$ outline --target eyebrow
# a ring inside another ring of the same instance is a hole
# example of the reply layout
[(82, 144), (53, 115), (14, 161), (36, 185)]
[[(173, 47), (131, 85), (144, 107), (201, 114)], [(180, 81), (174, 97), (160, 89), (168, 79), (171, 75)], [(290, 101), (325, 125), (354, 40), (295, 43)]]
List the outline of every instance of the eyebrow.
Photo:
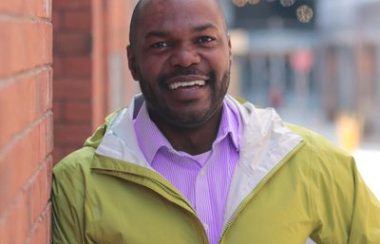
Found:
[(169, 34), (167, 32), (161, 31), (152, 31), (148, 32), (145, 36), (145, 39), (147, 39), (151, 37), (165, 37)]
[[(151, 37), (161, 37), (161, 38), (165, 37), (169, 35), (169, 32), (165, 31), (151, 31), (145, 34), (145, 39), (147, 39)], [(201, 32), (208, 29), (217, 29), (217, 28), (214, 24), (208, 23), (203, 25), (192, 27), (193, 31), (197, 32)]]
[(217, 27), (213, 24), (210, 23), (206, 24), (199, 26), (194, 27), (193, 30), (198, 31), (196, 32), (201, 32), (203, 31), (211, 28), (212, 29), (217, 29)]

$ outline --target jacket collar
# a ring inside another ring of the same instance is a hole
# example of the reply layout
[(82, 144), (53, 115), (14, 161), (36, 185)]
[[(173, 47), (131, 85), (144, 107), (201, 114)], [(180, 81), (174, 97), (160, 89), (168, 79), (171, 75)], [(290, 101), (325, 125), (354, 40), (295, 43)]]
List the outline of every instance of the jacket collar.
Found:
[(99, 146), (96, 148), (96, 153), (101, 155), (106, 156), (135, 164), (152, 169), (149, 164), (145, 159), (138, 145), (138, 144), (133, 125), (133, 119), (137, 114), (143, 103), (142, 96), (138, 94), (132, 101), (129, 107), (130, 109), (125, 108), (120, 111), (114, 118), (110, 123)]

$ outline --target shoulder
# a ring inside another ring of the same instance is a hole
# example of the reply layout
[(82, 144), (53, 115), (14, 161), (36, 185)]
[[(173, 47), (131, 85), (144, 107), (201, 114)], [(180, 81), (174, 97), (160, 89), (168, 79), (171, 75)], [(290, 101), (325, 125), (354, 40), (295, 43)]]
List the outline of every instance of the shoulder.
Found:
[(286, 125), (292, 132), (297, 134), (302, 137), (304, 146), (303, 144), (302, 150), (307, 152), (311, 156), (318, 157), (330, 159), (337, 157), (337, 159), (346, 160), (351, 160), (352, 156), (346, 151), (334, 144), (330, 141), (321, 135), (309, 129), (296, 125), (287, 123)]
[(52, 206), (53, 238), (55, 243), (84, 243), (84, 234), (83, 230), (84, 226), (84, 205), (86, 193), (86, 180), (88, 175), (89, 175), (91, 162), (94, 154), (95, 149), (91, 147), (83, 147), (67, 156), (55, 165), (53, 169), (53, 177), (51, 198)]
[(308, 129), (295, 125), (287, 124), (287, 127), (295, 133), (301, 136), (303, 139), (302, 145), (294, 156), (294, 160), (296, 167), (307, 167), (308, 171), (308, 179), (313, 182), (314, 187), (319, 191), (324, 189), (327, 191), (334, 191), (333, 188), (340, 189), (346, 188), (348, 189), (354, 185), (354, 175), (357, 174), (357, 170), (354, 158), (349, 153), (335, 145), (324, 137)]
[(96, 149), (91, 147), (86, 146), (82, 148), (71, 153), (56, 164), (53, 169), (53, 174), (55, 183), (64, 183), (64, 182), (72, 184), (78, 183), (83, 181), (85, 175), (89, 173), (92, 161), (95, 154)]

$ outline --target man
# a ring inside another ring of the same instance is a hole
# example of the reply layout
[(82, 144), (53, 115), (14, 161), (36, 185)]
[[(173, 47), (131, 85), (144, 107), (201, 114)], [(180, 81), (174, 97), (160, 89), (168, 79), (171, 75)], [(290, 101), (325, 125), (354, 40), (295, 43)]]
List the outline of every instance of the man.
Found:
[(305, 243), (309, 236), (319, 243), (380, 243), (380, 206), (361, 179), (352, 158), (312, 132), (293, 125), (285, 125), (273, 110), (256, 109), (251, 103), (241, 103), (226, 94), (228, 86), (231, 61), (231, 47), (223, 14), (216, 0), (141, 0), (137, 6), (132, 17), (130, 43), (128, 50), (129, 67), (134, 78), (139, 81), (143, 95), (136, 96), (131, 105), (111, 115), (101, 127), (86, 142), (83, 148), (71, 154), (55, 166), (53, 189), (53, 243), (60, 243), (216, 243), (235, 244), (262, 243)]

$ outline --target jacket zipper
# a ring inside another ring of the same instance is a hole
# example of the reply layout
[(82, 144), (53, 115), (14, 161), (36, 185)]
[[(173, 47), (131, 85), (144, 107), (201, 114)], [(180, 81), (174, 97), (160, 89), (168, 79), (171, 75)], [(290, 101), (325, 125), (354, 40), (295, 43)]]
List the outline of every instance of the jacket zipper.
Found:
[[(195, 219), (198, 224), (199, 229), (201, 230), (202, 234), (203, 243), (208, 244), (209, 244), (209, 242), (207, 234), (203, 226), (203, 225), (195, 213), (197, 213), (196, 212), (191, 205), (191, 204), (188, 203), (186, 199), (174, 192), (174, 194), (170, 189), (166, 189), (169, 188), (164, 184), (157, 180), (149, 178), (152, 181), (158, 185), (171, 195), (174, 197), (183, 201), (187, 204), (192, 211), (192, 212), (185, 209), (184, 210), (189, 212)], [(180, 207), (179, 205), (176, 206)]]
[(226, 234), (230, 227), (233, 223), (237, 217), (238, 215), (256, 194), (255, 195), (255, 191), (252, 195), (249, 196), (245, 199), (243, 201), (238, 207), (235, 211), (234, 213), (227, 222), (221, 236), (219, 242), (217, 243), (222, 244), (223, 238)]
[(237, 209), (235, 210), (233, 214), (227, 222), (220, 238), (219, 243), (220, 244), (222, 244), (223, 238), (225, 236), (229, 229), (240, 213), (248, 204), (253, 198), (256, 195), (257, 191), (261, 189), (262, 187), (257, 188), (259, 185), (263, 185), (271, 176), (287, 162), (288, 158), (289, 158), (297, 152), (303, 145), (301, 141), (292, 151), (292, 152), (285, 156), (279, 163), (276, 168), (271, 170), (273, 171), (269, 173), (269, 177), (268, 178), (268, 174), (263, 178), (261, 184), (257, 185), (247, 197), (243, 199), (243, 200), (239, 205)]

